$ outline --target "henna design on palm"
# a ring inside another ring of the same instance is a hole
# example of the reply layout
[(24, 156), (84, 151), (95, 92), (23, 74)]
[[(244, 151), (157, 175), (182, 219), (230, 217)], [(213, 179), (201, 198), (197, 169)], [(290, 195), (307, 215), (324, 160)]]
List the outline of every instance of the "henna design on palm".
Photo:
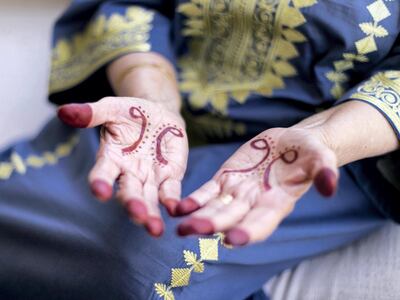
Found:
[(175, 136), (175, 137), (182, 138), (184, 137), (182, 130), (180, 129), (176, 126), (172, 126), (168, 123), (169, 124), (164, 124), (161, 128), (157, 130), (155, 135), (152, 136), (156, 138), (156, 140), (152, 142), (155, 143), (155, 149), (152, 146), (152, 150), (155, 150), (154, 156), (155, 156), (154, 162), (155, 161), (157, 161), (160, 166), (168, 165), (168, 161), (163, 155), (161, 147), (164, 137), (169, 133)]
[(265, 150), (265, 154), (259, 162), (255, 165), (247, 168), (234, 170), (236, 169), (223, 170), (222, 175), (229, 173), (240, 173), (245, 174), (254, 175), (256, 170), (261, 175), (263, 186), (266, 191), (270, 190), (272, 188), (269, 181), (271, 171), (273, 166), (278, 160), (282, 160), (285, 164), (292, 164), (298, 159), (299, 153), (298, 154), (299, 147), (285, 148), (285, 151), (279, 152), (279, 156), (275, 156), (273, 151), (275, 150), (274, 142), (271, 137), (266, 136), (266, 137), (254, 140), (250, 143), (250, 147), (256, 150)]
[(122, 155), (126, 155), (130, 154), (138, 148), (142, 141), (144, 137), (146, 130), (149, 131), (147, 128), (148, 125), (151, 126), (151, 123), (148, 123), (148, 121), (149, 115), (145, 115), (145, 111), (143, 110), (142, 110), (141, 106), (137, 106), (139, 107), (131, 107), (129, 110), (129, 115), (130, 115), (132, 119), (140, 119), (141, 123), (141, 128), (139, 136), (137, 140), (130, 146), (122, 149)]

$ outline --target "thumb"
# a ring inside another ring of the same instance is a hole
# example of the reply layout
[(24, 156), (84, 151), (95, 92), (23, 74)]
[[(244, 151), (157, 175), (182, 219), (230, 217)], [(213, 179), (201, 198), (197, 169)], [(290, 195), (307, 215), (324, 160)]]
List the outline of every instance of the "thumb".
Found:
[(88, 103), (80, 104), (74, 103), (61, 106), (58, 110), (58, 117), (65, 123), (73, 127), (79, 128), (83, 128), (94, 127), (101, 125), (107, 122), (113, 121), (115, 114), (113, 113), (115, 109), (115, 101), (109, 98), (104, 98), (98, 102), (92, 103)]
[(315, 160), (311, 169), (311, 178), (313, 178), (314, 185), (320, 194), (326, 197), (330, 197), (334, 195), (336, 191), (339, 175), (339, 171), (337, 167), (337, 162), (336, 157), (333, 152), (331, 153), (327, 153)]

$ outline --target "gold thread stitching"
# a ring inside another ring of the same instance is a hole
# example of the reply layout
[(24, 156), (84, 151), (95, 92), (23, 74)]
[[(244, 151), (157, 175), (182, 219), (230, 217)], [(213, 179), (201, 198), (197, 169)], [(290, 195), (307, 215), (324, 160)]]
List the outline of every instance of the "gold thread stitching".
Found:
[(187, 17), (183, 34), (192, 38), (189, 46), (190, 50), (188, 55), (180, 60), (181, 74), (181, 90), (188, 93), (191, 106), (196, 109), (202, 108), (209, 104), (218, 112), (226, 114), (229, 98), (234, 99), (238, 103), (243, 104), (252, 91), (270, 97), (275, 89), (285, 88), (284, 78), (292, 77), (297, 75), (297, 70), (290, 61), (300, 55), (295, 44), (306, 42), (307, 38), (296, 28), (307, 22), (300, 8), (316, 5), (317, 0), (270, 0), (266, 1), (254, 0), (249, 1), (245, 0), (192, 0), (179, 6), (178, 11)]
[(34, 155), (30, 155), (24, 160), (18, 153), (14, 151), (10, 156), (10, 162), (0, 162), (0, 180), (8, 180), (12, 175), (14, 171), (17, 173), (22, 175), (26, 173), (29, 167), (36, 168), (41, 168), (47, 165), (53, 165), (57, 163), (60, 159), (68, 156), (72, 151), (74, 147), (78, 144), (79, 140), (79, 136), (72, 136), (68, 141), (57, 146), (55, 152), (51, 152), (47, 151), (40, 156)]
[[(372, 18), (373, 22), (368, 22), (360, 23), (359, 26), (362, 31), (366, 36), (363, 38), (355, 42), (356, 53), (343, 53), (343, 59), (334, 62), (334, 71), (327, 72), (325, 75), (327, 79), (333, 83), (333, 87), (331, 89), (331, 95), (337, 99), (341, 98), (345, 92), (345, 86), (351, 78), (344, 72), (355, 69), (355, 63), (365, 63), (369, 62), (368, 54), (378, 51), (378, 47), (376, 42), (376, 38), (383, 38), (389, 35), (388, 31), (382, 25), (378, 24), (392, 15), (383, 0), (377, 0), (366, 6)], [(384, 0), (388, 2), (392, 0)]]
[(171, 268), (171, 279), (169, 284), (159, 283), (154, 283), (154, 289), (157, 295), (164, 300), (175, 300), (173, 288), (189, 286), (192, 273), (203, 273), (205, 270), (205, 262), (210, 261), (218, 261), (219, 257), (219, 246), (220, 244), (227, 248), (232, 248), (223, 242), (224, 238), (224, 233), (216, 233), (213, 237), (207, 238), (198, 238), (199, 249), (199, 253), (187, 250), (183, 250), (183, 255), (186, 266), (181, 268)]
[(385, 72), (379, 73), (363, 84), (358, 88), (357, 93), (351, 94), (350, 99), (356, 99), (365, 101), (379, 108), (391, 120), (395, 127), (395, 129), (400, 135), (400, 71), (389, 71)]
[(126, 14), (122, 15), (114, 13), (108, 18), (104, 15), (98, 16), (88, 24), (84, 31), (75, 35), (70, 39), (62, 39), (58, 41), (53, 49), (52, 58), (52, 65), (50, 79), (50, 93), (53, 93), (68, 89), (81, 82), (106, 63), (122, 54), (130, 52), (148, 52), (152, 48), (149, 42), (149, 36), (154, 16), (154, 13), (139, 7), (133, 6), (126, 10)]

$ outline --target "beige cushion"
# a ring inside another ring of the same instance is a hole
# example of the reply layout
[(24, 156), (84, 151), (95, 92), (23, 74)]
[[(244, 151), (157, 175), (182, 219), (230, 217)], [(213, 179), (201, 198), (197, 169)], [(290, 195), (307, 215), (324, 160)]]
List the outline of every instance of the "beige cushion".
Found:
[(304, 262), (294, 269), (286, 271), (272, 280), (263, 288), (271, 294), (271, 300), (348, 300), (393, 300), (400, 299), (400, 227), (390, 223), (382, 229), (359, 241), (349, 246), (334, 252)]

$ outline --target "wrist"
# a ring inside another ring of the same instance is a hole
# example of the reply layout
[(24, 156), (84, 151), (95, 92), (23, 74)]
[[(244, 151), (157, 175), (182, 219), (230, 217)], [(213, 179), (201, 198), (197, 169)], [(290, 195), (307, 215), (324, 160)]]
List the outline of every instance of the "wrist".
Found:
[(306, 119), (291, 127), (292, 129), (301, 130), (306, 133), (306, 135), (312, 136), (314, 138), (322, 145), (330, 150), (335, 154), (338, 161), (338, 166), (345, 164), (341, 156), (340, 150), (337, 144), (335, 144), (330, 133), (329, 123), (329, 119), (333, 113), (332, 109), (318, 114)]
[(122, 97), (130, 97), (141, 98), (156, 103), (173, 112), (180, 112), (181, 99), (177, 81), (175, 71), (172, 65), (158, 54), (150, 53), (134, 53), (121, 57), (110, 65), (107, 70), (107, 74), (110, 82), (116, 95)]
[(172, 111), (180, 111), (181, 100), (177, 82), (173, 82), (157, 69), (144, 67), (142, 68), (134, 68), (126, 75), (121, 83), (115, 91), (118, 96), (133, 97), (145, 99), (158, 104)]

